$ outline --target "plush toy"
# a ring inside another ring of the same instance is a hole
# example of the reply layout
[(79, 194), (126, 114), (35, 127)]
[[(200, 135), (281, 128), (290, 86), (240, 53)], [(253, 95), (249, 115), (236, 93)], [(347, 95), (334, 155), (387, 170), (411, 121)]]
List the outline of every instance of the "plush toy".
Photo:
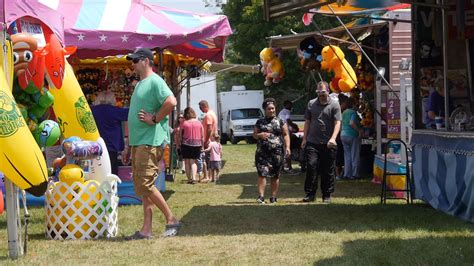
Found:
[(275, 52), (273, 48), (264, 48), (260, 53), (260, 59), (262, 66), (261, 70), (265, 77), (264, 85), (269, 86), (273, 83), (277, 83), (283, 78), (284, 74), (284, 70), (281, 62)]
[(322, 56), (321, 69), (331, 71), (333, 71), (335, 75), (333, 79), (330, 84), (331, 89), (336, 92), (338, 91), (347, 92), (351, 91), (355, 86), (357, 82), (357, 78), (355, 73), (352, 67), (345, 58), (345, 56), (341, 49), (337, 46), (330, 45), (332, 46), (327, 46), (322, 49)]
[(313, 70), (319, 71), (321, 66), (320, 61), (320, 57), (321, 51), (323, 47), (318, 43), (314, 37), (308, 37), (301, 41), (299, 45), (299, 49), (301, 52), (301, 58), (300, 62), (302, 71), (306, 72)]

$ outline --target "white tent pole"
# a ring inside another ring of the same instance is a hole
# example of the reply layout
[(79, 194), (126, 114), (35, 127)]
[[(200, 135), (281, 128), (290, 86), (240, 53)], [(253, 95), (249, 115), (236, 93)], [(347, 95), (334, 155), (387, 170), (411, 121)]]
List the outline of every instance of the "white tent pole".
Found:
[(12, 259), (16, 259), (23, 255), (23, 251), (19, 232), (21, 231), (21, 223), (19, 217), (19, 209), (18, 188), (7, 178), (5, 178), (6, 200), (7, 220), (8, 242), (9, 257)]

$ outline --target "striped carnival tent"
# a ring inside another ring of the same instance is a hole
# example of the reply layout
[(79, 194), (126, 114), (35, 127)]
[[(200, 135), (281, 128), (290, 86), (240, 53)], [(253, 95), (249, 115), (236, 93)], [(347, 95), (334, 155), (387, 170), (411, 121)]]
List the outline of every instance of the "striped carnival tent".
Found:
[(109, 55), (123, 54), (140, 47), (167, 48), (175, 52), (217, 62), (223, 61), (224, 46), (227, 38), (232, 32), (226, 16), (222, 15), (197, 14), (168, 8), (147, 3), (141, 0), (9, 0), (3, 0), (4, 13), (1, 18), (9, 25), (17, 19), (26, 16), (30, 16), (40, 20), (53, 29), (53, 30), (67, 46), (75, 46), (79, 48), (77, 56), (87, 58)]

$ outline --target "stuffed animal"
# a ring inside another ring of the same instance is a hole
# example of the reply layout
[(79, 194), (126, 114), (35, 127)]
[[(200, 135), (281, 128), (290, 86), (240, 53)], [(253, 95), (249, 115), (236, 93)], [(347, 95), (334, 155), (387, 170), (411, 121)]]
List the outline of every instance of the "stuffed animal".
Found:
[(331, 89), (336, 92), (338, 91), (347, 92), (351, 91), (355, 86), (357, 82), (357, 78), (355, 73), (352, 67), (346, 59), (344, 54), (341, 49), (337, 46), (330, 45), (332, 46), (325, 46), (322, 50), (322, 56), (321, 69), (329, 71), (333, 71), (335, 75), (330, 84)]
[(319, 71), (321, 66), (320, 61), (320, 57), (321, 51), (323, 47), (318, 43), (314, 37), (308, 37), (301, 41), (299, 45), (299, 48), (301, 52), (301, 58), (300, 62), (302, 71), (306, 72), (313, 70)]
[(260, 59), (262, 66), (261, 70), (264, 76), (265, 76), (265, 80), (264, 85), (269, 86), (273, 83), (277, 83), (283, 78), (284, 74), (284, 70), (281, 62), (272, 48), (264, 48), (260, 53)]

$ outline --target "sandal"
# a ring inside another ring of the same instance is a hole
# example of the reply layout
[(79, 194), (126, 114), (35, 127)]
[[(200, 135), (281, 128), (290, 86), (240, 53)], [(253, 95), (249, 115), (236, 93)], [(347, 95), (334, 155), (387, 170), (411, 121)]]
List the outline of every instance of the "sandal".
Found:
[(140, 240), (144, 239), (147, 240), (152, 239), (152, 237), (151, 235), (149, 236), (143, 234), (139, 231), (137, 231), (132, 235), (128, 236), (124, 238), (126, 241), (135, 240)]
[(167, 224), (165, 227), (165, 231), (162, 236), (163, 237), (173, 237), (177, 235), (179, 230), (182, 226), (182, 223), (178, 220), (176, 218), (173, 224)]

